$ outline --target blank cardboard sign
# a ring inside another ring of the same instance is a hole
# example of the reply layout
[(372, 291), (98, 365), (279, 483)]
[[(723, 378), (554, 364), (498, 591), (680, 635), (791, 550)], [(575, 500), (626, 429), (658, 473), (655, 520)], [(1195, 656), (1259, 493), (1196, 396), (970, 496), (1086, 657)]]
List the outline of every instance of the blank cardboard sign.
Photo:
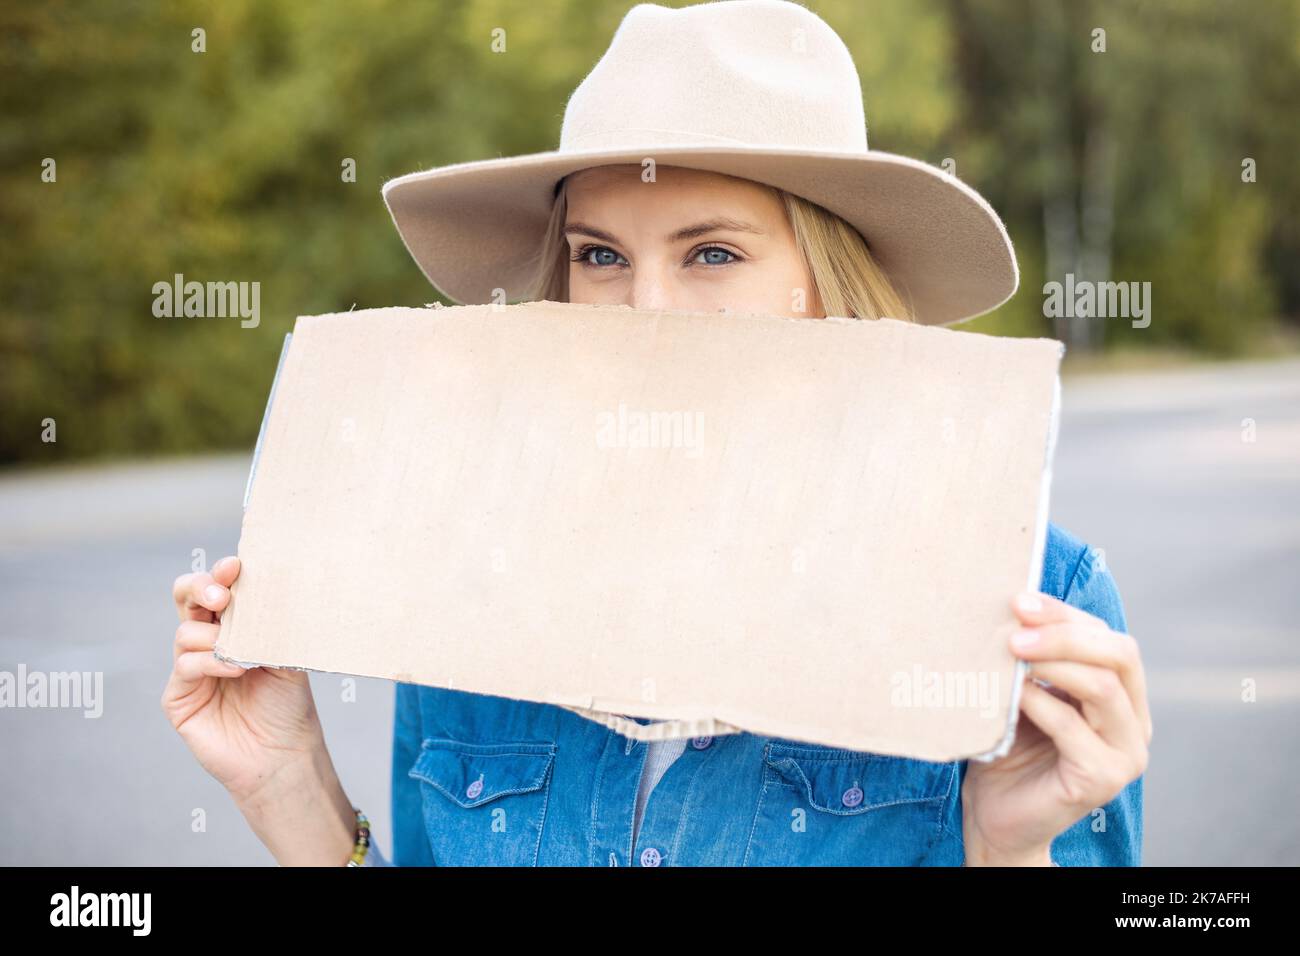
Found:
[(226, 660), (384, 678), (563, 706), (638, 740), (746, 731), (837, 748), (938, 760), (996, 757), (1011, 745), (1022, 672), (1005, 641), (1016, 623), (1009, 601), (1018, 590), (1038, 590), (1063, 346), (1052, 339), (1009, 339), (888, 320), (804, 319), (536, 302), (517, 305), (381, 309), (299, 318), (277, 374), (250, 480), (239, 549), (242, 565), (215, 649)]

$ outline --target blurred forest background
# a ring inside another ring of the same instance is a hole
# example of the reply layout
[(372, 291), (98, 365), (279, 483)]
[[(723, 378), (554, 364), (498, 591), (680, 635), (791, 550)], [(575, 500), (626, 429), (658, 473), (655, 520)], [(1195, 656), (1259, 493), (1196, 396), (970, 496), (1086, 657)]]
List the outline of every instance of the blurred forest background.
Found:
[[(0, 465), (252, 447), (283, 338), (299, 314), (432, 302), (437, 297), (403, 247), (379, 195), (383, 181), (420, 168), (555, 148), (567, 96), (600, 56), (631, 3), (612, 0), (354, 0), (350, 2), (85, 2), (4, 0), (0, 15), (0, 233)], [(861, 73), (872, 147), (944, 163), (986, 196), (1006, 220), (1022, 264), (1022, 289), (1003, 309), (959, 328), (1003, 334), (1058, 336), (1069, 343), (1069, 357), (1141, 353), (1228, 357), (1292, 349), (1300, 314), (1300, 0), (807, 0), (847, 42)], [(1152, 283), (1152, 324), (1134, 329), (1126, 318), (1057, 324), (1043, 316), (1043, 284), (1071, 272), (1077, 277)], [(155, 318), (152, 287), (178, 273), (188, 280), (261, 282), (261, 325), (243, 329), (237, 319)], [(57, 443), (40, 440), (46, 418), (58, 421)], [(491, 49), (497, 27), (506, 29), (506, 52)], [(205, 52), (192, 51), (194, 28), (205, 30)], [(41, 178), (48, 158), (56, 160), (57, 181)], [(348, 158), (356, 161), (355, 183), (340, 175)], [(1095, 52), (1097, 28), (1105, 29), (1105, 52)]]

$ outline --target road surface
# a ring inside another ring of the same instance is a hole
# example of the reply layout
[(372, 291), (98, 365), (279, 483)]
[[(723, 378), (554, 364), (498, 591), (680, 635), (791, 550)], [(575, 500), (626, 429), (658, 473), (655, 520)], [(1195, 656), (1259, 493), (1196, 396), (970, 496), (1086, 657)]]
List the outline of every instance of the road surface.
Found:
[[(1106, 553), (1147, 666), (1156, 725), (1146, 789), (1144, 862), (1151, 864), (1300, 864), (1300, 745), (1300, 360), (1067, 377), (1050, 508), (1052, 519)], [(175, 621), (168, 586), (202, 548), (207, 565), (236, 548), (248, 455), (5, 475), (0, 480), (0, 670), (103, 672), (103, 711), (93, 719), (73, 709), (0, 709), (0, 864), (272, 864), (272, 857), (248, 829), (224, 790), (201, 769), (161, 714), (158, 701), (170, 668)], [(351, 800), (369, 813), (384, 851), (391, 849), (388, 808), (393, 685), (356, 678), (354, 701), (346, 677), (311, 675), (335, 764)]]

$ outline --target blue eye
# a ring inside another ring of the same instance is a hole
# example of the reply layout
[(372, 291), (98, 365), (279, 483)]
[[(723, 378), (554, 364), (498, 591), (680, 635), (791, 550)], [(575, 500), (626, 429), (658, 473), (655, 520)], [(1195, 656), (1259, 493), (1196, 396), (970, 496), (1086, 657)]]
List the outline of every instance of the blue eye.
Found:
[[(606, 267), (620, 264), (619, 260), (626, 264), (625, 260), (610, 248), (596, 245), (586, 245), (579, 249), (570, 257), (572, 261), (596, 267)], [(595, 261), (591, 258), (596, 257)]]
[(735, 254), (727, 250), (720, 247), (707, 247), (699, 250), (693, 258), (693, 261), (699, 261), (699, 256), (707, 256), (711, 253), (715, 253), (730, 257), (729, 259), (706, 259), (699, 264), (710, 265), (727, 265), (734, 261), (739, 261), (739, 257)]

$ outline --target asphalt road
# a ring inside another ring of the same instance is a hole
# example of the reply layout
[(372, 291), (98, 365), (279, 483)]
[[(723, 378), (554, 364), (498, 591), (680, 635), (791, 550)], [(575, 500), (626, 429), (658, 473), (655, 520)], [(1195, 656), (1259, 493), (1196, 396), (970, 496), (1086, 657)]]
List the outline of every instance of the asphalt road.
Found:
[[(1124, 599), (1130, 629), (1143, 645), (1156, 727), (1146, 785), (1145, 862), (1149, 864), (1300, 864), (1300, 771), (1295, 763), (1300, 736), (1300, 360), (1065, 378), (1064, 407), (1051, 500), (1051, 519), (1103, 550)], [(272, 864), (273, 859), (244, 823), (224, 790), (201, 769), (160, 713), (159, 698), (170, 668), (175, 621), (169, 586), (203, 548), (208, 564), (236, 549), (248, 455), (0, 476), (0, 670), (103, 672), (102, 714), (94, 718), (74, 709), (0, 708), (0, 864)], [(355, 701), (345, 699), (344, 677), (314, 674), (311, 679), (336, 766), (352, 801), (368, 812), (384, 851), (391, 847), (388, 811), (392, 684), (357, 678)], [(1255, 688), (1254, 700), (1243, 700), (1243, 681)]]

